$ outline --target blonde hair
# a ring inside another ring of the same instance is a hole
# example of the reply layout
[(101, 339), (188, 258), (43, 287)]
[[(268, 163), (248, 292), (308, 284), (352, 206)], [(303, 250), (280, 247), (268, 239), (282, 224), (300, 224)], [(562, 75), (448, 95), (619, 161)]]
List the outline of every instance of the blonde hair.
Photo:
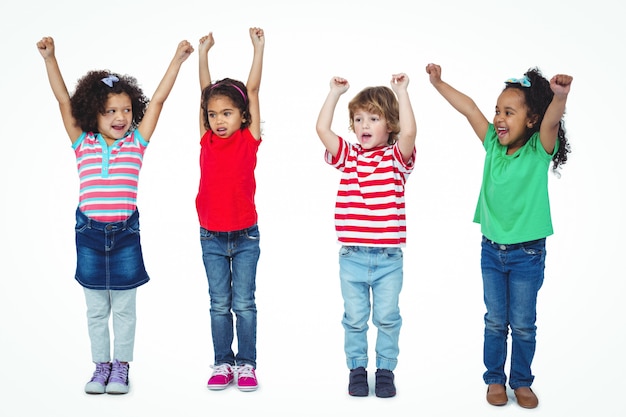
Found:
[(384, 117), (387, 123), (387, 126), (390, 131), (389, 137), (387, 143), (392, 146), (397, 140), (400, 131), (399, 116), (399, 104), (397, 99), (391, 88), (382, 86), (376, 87), (369, 87), (362, 90), (350, 101), (348, 106), (349, 112), (350, 130), (354, 131), (354, 115), (358, 110), (362, 110)]

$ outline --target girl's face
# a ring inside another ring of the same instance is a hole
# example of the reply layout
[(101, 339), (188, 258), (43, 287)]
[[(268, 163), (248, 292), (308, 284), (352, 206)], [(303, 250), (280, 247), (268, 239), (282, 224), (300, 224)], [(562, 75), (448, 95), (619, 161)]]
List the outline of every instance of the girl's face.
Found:
[(523, 92), (515, 88), (506, 88), (500, 95), (497, 102), (493, 123), (496, 129), (500, 144), (507, 147), (507, 154), (513, 154), (524, 145), (527, 140), (527, 129), (532, 127), (534, 123), (534, 119), (528, 116), (528, 110)]
[(383, 146), (387, 146), (389, 135), (391, 130), (388, 128), (386, 118), (380, 115), (374, 114), (361, 109), (359, 109), (354, 112), (353, 119), (353, 127), (358, 141), (363, 149), (371, 149)]
[(229, 97), (218, 95), (210, 98), (207, 104), (207, 111), (209, 124), (213, 133), (222, 138), (228, 138), (235, 132), (241, 129), (241, 126), (245, 121), (240, 110)]
[(124, 93), (118, 94), (109, 94), (105, 106), (105, 112), (97, 116), (98, 129), (103, 138), (107, 141), (108, 144), (112, 144), (116, 140), (124, 137), (128, 131), (131, 125), (133, 116), (131, 99), (128, 94)]

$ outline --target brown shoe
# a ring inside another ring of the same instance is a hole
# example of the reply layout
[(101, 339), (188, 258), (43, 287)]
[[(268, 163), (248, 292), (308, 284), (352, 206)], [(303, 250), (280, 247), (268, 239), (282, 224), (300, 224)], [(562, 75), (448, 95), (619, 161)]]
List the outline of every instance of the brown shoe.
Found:
[(537, 397), (530, 387), (520, 387), (514, 390), (518, 405), (522, 407), (529, 409), (536, 408), (538, 405), (538, 399)]
[(486, 397), (488, 403), (495, 406), (500, 406), (505, 405), (508, 401), (508, 397), (506, 391), (506, 387), (501, 384), (489, 384)]

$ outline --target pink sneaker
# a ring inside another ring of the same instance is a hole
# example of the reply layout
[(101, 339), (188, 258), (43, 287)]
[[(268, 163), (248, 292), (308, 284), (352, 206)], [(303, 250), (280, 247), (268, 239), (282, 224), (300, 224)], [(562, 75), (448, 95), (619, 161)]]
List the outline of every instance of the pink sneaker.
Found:
[(237, 367), (237, 378), (238, 376), (237, 385), (240, 391), (253, 391), (258, 388), (258, 384), (254, 369), (252, 365), (247, 364)]
[(226, 388), (234, 379), (234, 375), (233, 368), (228, 364), (223, 364), (219, 365), (211, 366), (214, 370), (212, 375), (208, 381), (207, 385), (208, 389), (215, 390), (222, 390)]

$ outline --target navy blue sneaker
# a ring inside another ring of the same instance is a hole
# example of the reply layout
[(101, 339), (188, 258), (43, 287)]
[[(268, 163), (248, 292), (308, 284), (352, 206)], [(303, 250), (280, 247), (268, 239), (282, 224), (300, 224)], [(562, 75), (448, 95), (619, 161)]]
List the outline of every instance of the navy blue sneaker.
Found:
[(396, 388), (394, 384), (394, 375), (392, 371), (384, 369), (379, 369), (376, 371), (375, 388), (375, 393), (377, 397), (383, 398), (387, 398), (392, 397), (396, 395)]
[(369, 392), (369, 388), (367, 378), (367, 370), (363, 367), (358, 367), (350, 371), (348, 393), (352, 396), (363, 397), (368, 396)]

